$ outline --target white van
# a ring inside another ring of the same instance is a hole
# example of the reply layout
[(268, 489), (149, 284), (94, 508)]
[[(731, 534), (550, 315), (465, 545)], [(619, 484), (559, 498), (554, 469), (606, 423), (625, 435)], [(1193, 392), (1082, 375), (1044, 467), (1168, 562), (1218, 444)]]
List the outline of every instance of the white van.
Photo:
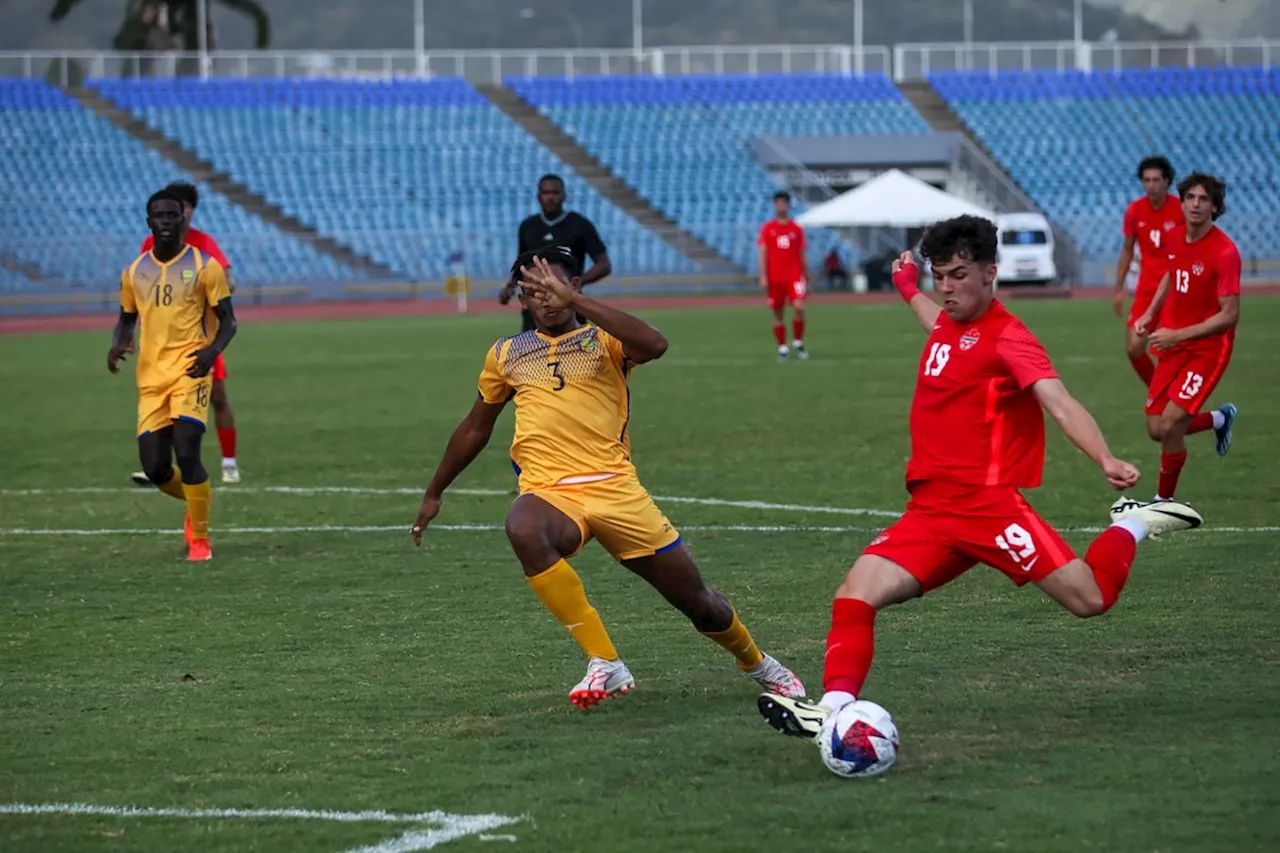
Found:
[(1050, 224), (1044, 216), (1034, 213), (1011, 213), (998, 215), (995, 220), (999, 230), (998, 260), (998, 282), (1008, 284), (1047, 284), (1058, 278), (1054, 257), (1054, 240)]

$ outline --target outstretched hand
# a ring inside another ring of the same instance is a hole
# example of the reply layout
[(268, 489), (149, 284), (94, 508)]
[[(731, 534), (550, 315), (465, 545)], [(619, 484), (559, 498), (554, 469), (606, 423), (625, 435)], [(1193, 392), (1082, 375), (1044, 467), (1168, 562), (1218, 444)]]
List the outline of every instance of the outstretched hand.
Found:
[(442, 503), (442, 498), (429, 495), (425, 495), (419, 513), (410, 533), (416, 547), (421, 545), (422, 535), (426, 530), (432, 520), (438, 516)]
[(521, 266), (520, 271), (520, 285), (524, 288), (527, 295), (540, 300), (547, 307), (554, 310), (568, 308), (573, 305), (578, 293), (574, 288), (559, 278), (554, 269), (542, 257), (534, 257), (532, 268)]

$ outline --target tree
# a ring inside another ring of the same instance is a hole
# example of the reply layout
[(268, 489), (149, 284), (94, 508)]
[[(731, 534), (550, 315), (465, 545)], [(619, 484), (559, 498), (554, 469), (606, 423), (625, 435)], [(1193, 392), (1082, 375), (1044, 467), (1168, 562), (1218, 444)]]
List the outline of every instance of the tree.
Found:
[[(197, 0), (128, 0), (121, 25), (113, 40), (113, 49), (124, 52), (143, 52), (157, 49), (157, 35), (167, 33), (170, 39), (176, 35), (180, 49), (193, 52), (199, 50), (198, 9)], [(223, 6), (251, 18), (255, 26), (255, 45), (259, 50), (268, 47), (270, 42), (270, 20), (266, 12), (256, 0), (215, 0)], [(56, 0), (49, 18), (55, 23), (64, 19), (81, 0)], [(213, 27), (210, 21), (210, 36)]]

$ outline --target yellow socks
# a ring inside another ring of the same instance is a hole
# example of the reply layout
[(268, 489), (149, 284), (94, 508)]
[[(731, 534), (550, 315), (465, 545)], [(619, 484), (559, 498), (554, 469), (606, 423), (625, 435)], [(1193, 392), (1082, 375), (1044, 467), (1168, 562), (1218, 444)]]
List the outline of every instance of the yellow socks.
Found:
[(763, 656), (745, 625), (740, 620), (735, 610), (731, 624), (727, 629), (717, 632), (703, 632), (705, 636), (720, 645), (732, 654), (737, 660), (739, 668), (745, 670), (754, 669), (763, 660)]
[(182, 484), (187, 506), (187, 511), (191, 522), (194, 539), (208, 539), (211, 504), (211, 482), (207, 478), (202, 484)]
[(180, 500), (185, 500), (186, 496), (184, 488), (181, 479), (180, 471), (175, 467), (170, 480), (166, 483), (158, 485), (159, 490), (165, 494)]
[(618, 659), (618, 654), (598, 613), (587, 599), (582, 582), (572, 567), (565, 560), (560, 560), (545, 571), (527, 579), (533, 591), (547, 608), (571, 634), (588, 656), (612, 661)]

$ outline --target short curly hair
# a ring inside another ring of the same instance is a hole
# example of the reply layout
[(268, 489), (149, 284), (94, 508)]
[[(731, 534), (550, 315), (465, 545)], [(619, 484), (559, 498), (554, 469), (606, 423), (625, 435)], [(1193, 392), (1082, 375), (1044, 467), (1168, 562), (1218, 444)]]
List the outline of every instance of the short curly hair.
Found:
[(921, 242), (920, 253), (931, 263), (947, 262), (957, 258), (983, 264), (996, 263), (998, 248), (998, 230), (996, 224), (986, 218), (970, 215), (964, 215), (938, 222), (927, 230)]
[(1178, 192), (1180, 197), (1184, 197), (1190, 189), (1197, 187), (1203, 188), (1209, 196), (1212, 203), (1216, 208), (1216, 212), (1211, 216), (1214, 222), (1227, 211), (1226, 203), (1227, 183), (1222, 178), (1195, 170), (1178, 184)]
[(552, 245), (522, 252), (513, 263), (510, 270), (509, 286), (516, 286), (519, 282), (521, 267), (532, 267), (535, 258), (541, 258), (549, 264), (561, 267), (570, 278), (580, 277), (582, 273), (582, 260), (576, 256), (569, 247), (560, 245)]
[(1137, 169), (1137, 176), (1139, 180), (1142, 180), (1146, 171), (1153, 169), (1158, 169), (1167, 183), (1172, 183), (1175, 176), (1175, 170), (1168, 158), (1160, 155), (1153, 155), (1144, 158), (1140, 162)]

